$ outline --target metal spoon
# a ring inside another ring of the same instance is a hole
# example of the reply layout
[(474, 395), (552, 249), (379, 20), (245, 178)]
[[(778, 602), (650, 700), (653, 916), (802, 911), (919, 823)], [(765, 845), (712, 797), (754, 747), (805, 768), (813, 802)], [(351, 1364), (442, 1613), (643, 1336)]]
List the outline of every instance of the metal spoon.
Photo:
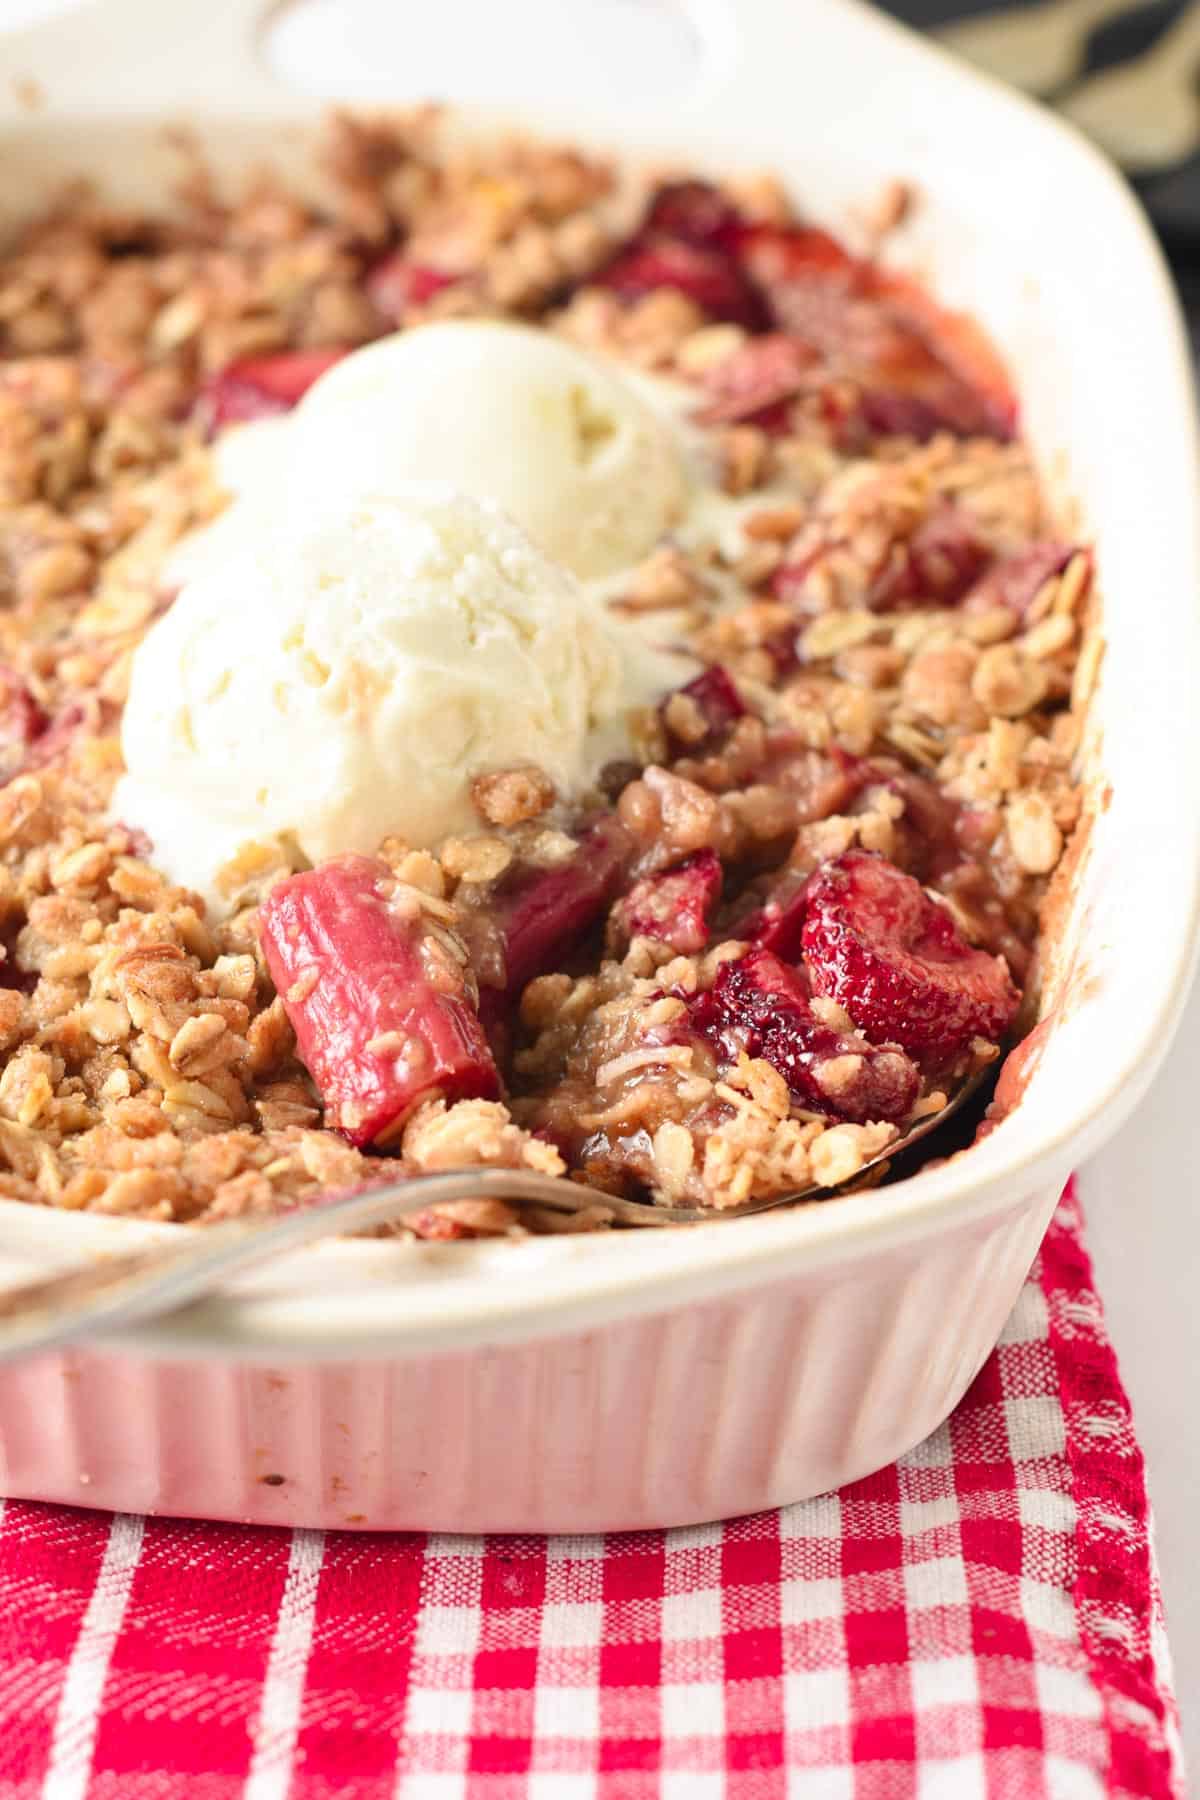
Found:
[(954, 21), (938, 29), (937, 35), (944, 46), (990, 74), (1039, 97), (1046, 97), (1076, 78), (1084, 68), (1089, 37), (1098, 27), (1119, 16), (1139, 10), (1146, 0), (1042, 0), (1042, 4), (1012, 6)]
[(816, 1187), (723, 1209), (658, 1205), (622, 1199), (564, 1179), (513, 1169), (466, 1168), (407, 1179), (329, 1199), (267, 1221), (180, 1232), (172, 1242), (93, 1261), (0, 1292), (0, 1362), (43, 1352), (79, 1338), (129, 1326), (174, 1311), (212, 1291), (230, 1277), (318, 1239), (375, 1229), (445, 1202), (492, 1197), (568, 1214), (601, 1205), (623, 1226), (672, 1226), (720, 1222), (843, 1191), (944, 1124), (976, 1091), (986, 1071), (979, 1071), (963, 1083), (940, 1112), (926, 1116), (837, 1189)]

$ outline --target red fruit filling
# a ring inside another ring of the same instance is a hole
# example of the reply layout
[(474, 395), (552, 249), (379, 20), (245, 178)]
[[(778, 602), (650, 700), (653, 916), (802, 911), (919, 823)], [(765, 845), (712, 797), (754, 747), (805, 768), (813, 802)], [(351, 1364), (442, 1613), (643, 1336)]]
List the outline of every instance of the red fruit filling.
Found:
[(988, 435), (1007, 442), (1015, 433), (1019, 409), (1004, 366), (987, 337), (971, 317), (942, 308), (910, 277), (887, 273), (876, 266), (871, 270), (871, 289), (895, 327), (901, 353), (896, 367), (888, 372), (888, 383), (907, 390), (912, 401), (925, 400), (938, 425), (968, 435)]
[(649, 233), (636, 241), (595, 277), (594, 282), (632, 301), (663, 288), (679, 290), (714, 320), (737, 323), (752, 331), (762, 329), (768, 321), (762, 300), (737, 263), (723, 252), (662, 235)]
[(791, 963), (799, 960), (802, 948), (802, 933), (806, 910), (807, 877), (786, 874), (774, 887), (763, 904), (734, 921), (729, 928), (728, 936), (751, 942)]
[(787, 303), (793, 296), (790, 290), (803, 288), (815, 294), (832, 291), (842, 296), (860, 289), (866, 282), (869, 266), (850, 255), (836, 239), (818, 227), (760, 224), (747, 227), (741, 238), (740, 251), (745, 267), (773, 301)]
[(0, 783), (10, 781), (26, 764), (31, 746), (48, 730), (49, 720), (24, 681), (13, 669), (0, 664)]
[(745, 228), (736, 208), (714, 185), (695, 179), (662, 184), (654, 195), (642, 227), (643, 231), (672, 237), (700, 247), (715, 247), (728, 252), (735, 251)]
[(974, 1036), (996, 1043), (1011, 1027), (1020, 999), (1004, 960), (970, 947), (948, 910), (930, 899), (916, 880), (876, 853), (852, 849), (816, 871), (809, 883), (802, 939), (805, 964), (814, 991), (840, 1002), (870, 1041), (898, 1043), (927, 1068), (945, 1068), (956, 1061)]
[(489, 896), (488, 913), (500, 933), (503, 975), (495, 984), (481, 985), (480, 1012), (489, 1030), (504, 1021), (517, 1003), (524, 988), (536, 975), (561, 968), (564, 955), (584, 937), (617, 893), (632, 852), (631, 840), (616, 816), (606, 816), (593, 825), (567, 863), (545, 870), (524, 869)]
[(672, 755), (694, 754), (710, 747), (725, 736), (739, 718), (743, 717), (747, 710), (731, 677), (721, 665), (712, 665), (678, 691), (698, 708), (707, 728), (703, 738), (691, 737), (685, 740), (672, 731), (668, 722), (668, 702), (664, 702), (660, 712), (666, 729)]
[[(956, 605), (967, 595), (989, 563), (991, 552), (966, 514), (950, 502), (937, 506), (905, 543), (893, 545), (869, 581), (863, 598), (871, 610), (884, 612), (922, 605)], [(818, 567), (844, 547), (840, 540), (829, 539), (779, 567), (772, 579), (773, 594), (802, 612), (810, 609), (809, 580)]]
[(228, 425), (281, 415), (291, 410), (320, 376), (348, 353), (343, 347), (282, 352), (232, 363), (210, 378), (201, 391), (197, 407), (208, 431), (216, 431)]
[(400, 325), (412, 309), (425, 304), (444, 288), (453, 284), (458, 278), (427, 265), (412, 261), (400, 250), (383, 257), (368, 273), (364, 285), (368, 297), (381, 315), (391, 323)]
[[(84, 706), (76, 701), (65, 706), (44, 728), (39, 730), (29, 748), (23, 764), (23, 770), (34, 770), (48, 766), (65, 753), (84, 727), (88, 714)], [(100, 717), (101, 724), (106, 720), (103, 708)]]
[(965, 603), (972, 610), (986, 611), (1003, 607), (1020, 616), (1024, 615), (1045, 583), (1063, 572), (1077, 552), (1075, 546), (1055, 541), (1049, 541), (1032, 545), (999, 560), (970, 590)]
[(982, 436), (1008, 441), (1013, 434), (1015, 415), (1010, 404), (993, 400), (946, 370), (932, 349), (913, 335), (900, 355), (878, 372), (883, 386), (863, 388), (857, 416), (870, 434), (911, 437), (923, 443), (944, 430), (961, 437)]
[(417, 1103), (436, 1093), (449, 1100), (499, 1097), (499, 1077), (461, 965), (419, 906), (402, 904), (388, 866), (366, 856), (346, 856), (277, 884), (259, 909), (259, 930), (266, 963), (296, 1034), (299, 1053), (321, 1092), (329, 1123), (358, 1147), (392, 1143)]
[(855, 258), (825, 232), (807, 227), (759, 226), (745, 232), (741, 251), (744, 267), (767, 299), (774, 322), (810, 345), (829, 361), (832, 373), (857, 385), (859, 398), (842, 421), (842, 434), (852, 439), (859, 432), (927, 438), (943, 428), (960, 435), (1012, 436), (1016, 407), (993, 358), (963, 323), (937, 310), (908, 283)]
[(725, 1064), (735, 1062), (740, 1052), (766, 1061), (784, 1078), (796, 1102), (819, 1113), (855, 1122), (903, 1119), (911, 1109), (919, 1091), (919, 1071), (901, 1049), (893, 1045), (878, 1046), (824, 1024), (814, 1015), (802, 976), (763, 947), (754, 947), (737, 960), (722, 963), (712, 989), (689, 1000), (690, 1020)]
[(767, 429), (787, 428), (786, 403), (799, 394), (811, 378), (818, 354), (798, 338), (781, 333), (771, 333), (750, 340), (721, 361), (705, 376), (702, 386), (706, 401), (696, 416), (699, 423), (710, 425), (738, 422), (756, 423)]
[(966, 514), (949, 501), (935, 508), (885, 567), (872, 586), (868, 597), (871, 608), (882, 611), (914, 604), (954, 605), (962, 598), (990, 561), (991, 552)]
[(610, 922), (612, 934), (620, 944), (640, 935), (663, 942), (680, 954), (692, 954), (703, 950), (710, 940), (709, 919), (719, 899), (724, 879), (720, 860), (712, 850), (698, 851), (671, 869), (640, 879), (613, 909)]

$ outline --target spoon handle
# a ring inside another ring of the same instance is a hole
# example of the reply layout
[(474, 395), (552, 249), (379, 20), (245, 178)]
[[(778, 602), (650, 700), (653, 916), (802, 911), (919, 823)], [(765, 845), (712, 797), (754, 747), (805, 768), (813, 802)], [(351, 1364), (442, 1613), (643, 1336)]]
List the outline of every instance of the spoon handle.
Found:
[(232, 1278), (276, 1256), (327, 1237), (347, 1235), (394, 1223), (439, 1204), (491, 1196), (569, 1215), (599, 1208), (616, 1224), (654, 1228), (701, 1224), (709, 1226), (813, 1199), (829, 1200), (873, 1180), (891, 1160), (945, 1125), (982, 1086), (990, 1066), (983, 1065), (964, 1081), (939, 1111), (925, 1115), (846, 1180), (829, 1187), (758, 1197), (721, 1209), (630, 1200), (564, 1179), (522, 1169), (462, 1168), (400, 1180), (328, 1199), (263, 1222), (238, 1222), (202, 1230), (184, 1228), (152, 1247), (92, 1261), (0, 1292), (0, 1363), (46, 1351), (85, 1336), (117, 1330), (185, 1306)]
[(263, 1223), (235, 1223), (203, 1230), (184, 1230), (167, 1243), (92, 1261), (0, 1292), (0, 1362), (42, 1352), (85, 1335), (117, 1329), (174, 1310), (202, 1296), (230, 1278), (287, 1251), (327, 1237), (363, 1231), (396, 1222), (440, 1203), (481, 1196), (531, 1201), (554, 1211), (571, 1212), (596, 1203), (597, 1194), (560, 1180), (514, 1169), (457, 1170), (389, 1184), (320, 1203)]

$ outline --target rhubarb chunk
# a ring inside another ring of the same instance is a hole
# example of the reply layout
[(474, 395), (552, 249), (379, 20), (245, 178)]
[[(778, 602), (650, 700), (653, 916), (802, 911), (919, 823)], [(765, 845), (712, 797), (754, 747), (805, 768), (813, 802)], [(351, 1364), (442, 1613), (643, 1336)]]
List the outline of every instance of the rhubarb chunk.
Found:
[[(991, 559), (991, 551), (965, 512), (948, 501), (935, 507), (906, 540), (894, 541), (864, 587), (863, 602), (868, 609), (882, 613), (923, 606), (953, 606), (969, 598), (975, 584), (982, 591), (992, 576), (983, 574)], [(816, 605), (814, 577), (846, 551), (844, 540), (831, 537), (807, 550), (803, 556), (781, 564), (772, 577), (772, 593), (801, 612), (811, 612)]]
[(905, 1117), (915, 1103), (920, 1077), (913, 1063), (897, 1045), (874, 1045), (858, 1034), (844, 1033), (821, 1021), (814, 1012), (802, 976), (764, 948), (754, 947), (740, 958), (722, 963), (712, 989), (690, 1000), (691, 1022), (727, 1065), (735, 1062), (740, 1052), (766, 1061), (784, 1078), (793, 1097), (802, 1106), (852, 1122), (893, 1121)]
[(504, 1020), (534, 976), (560, 969), (564, 955), (589, 931), (617, 893), (633, 848), (626, 830), (614, 816), (606, 816), (591, 827), (569, 860), (545, 870), (525, 870), (495, 892), (491, 904), (501, 932), (504, 974), (502, 984), (481, 987), (480, 1010), (490, 1029)]
[(276, 885), (260, 909), (259, 930), (268, 967), (296, 1034), (299, 1051), (326, 1104), (328, 1122), (357, 1146), (387, 1147), (418, 1103), (438, 1093), (447, 1100), (499, 1097), (500, 1081), (472, 997), (462, 948), (422, 910), (416, 891), (396, 881), (385, 864), (366, 857), (348, 855)]
[(342, 347), (286, 352), (231, 363), (212, 377), (202, 390), (198, 404), (200, 415), (210, 433), (230, 425), (281, 415), (291, 410), (318, 378), (347, 353)]

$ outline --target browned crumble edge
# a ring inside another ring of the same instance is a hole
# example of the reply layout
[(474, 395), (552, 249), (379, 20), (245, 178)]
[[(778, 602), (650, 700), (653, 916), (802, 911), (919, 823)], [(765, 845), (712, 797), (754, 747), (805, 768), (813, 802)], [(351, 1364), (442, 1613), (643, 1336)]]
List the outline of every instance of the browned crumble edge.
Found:
[[(282, 349), (356, 346), (392, 328), (363, 278), (380, 249), (403, 235), (407, 254), (455, 277), (405, 318), (513, 314), (646, 368), (698, 383), (745, 339), (739, 326), (710, 322), (684, 294), (663, 289), (627, 304), (580, 280), (601, 264), (621, 226), (611, 169), (570, 149), (514, 144), (444, 155), (432, 112), (396, 122), (333, 120), (326, 152), (335, 198), (322, 214), (264, 175), (228, 204), (198, 174), (182, 208), (166, 217), (119, 214), (81, 189), (27, 225), (0, 265), (0, 708), (34, 706), (52, 723), (27, 758), (0, 740), (0, 922), (8, 983), (0, 992), (0, 1196), (71, 1210), (204, 1222), (277, 1210), (394, 1167), (331, 1132), (258, 948), (255, 907), (291, 866), (279, 845), (251, 846), (229, 876), (238, 905), (218, 924), (105, 812), (121, 763), (117, 731), (134, 648), (165, 603), (157, 575), (169, 545), (223, 504), (191, 405), (201, 382), (234, 360)], [(1086, 554), (1046, 581), (1021, 618), (1006, 608), (870, 610), (870, 573), (950, 499), (992, 553), (1013, 553), (1052, 530), (1025, 446), (982, 437), (878, 438), (869, 456), (843, 453), (815, 417), (778, 436), (736, 421), (711, 428), (727, 492), (773, 487), (732, 570), (660, 547), (630, 581), (626, 606), (680, 609), (691, 644), (730, 671), (762, 716), (784, 721), (812, 755), (803, 799), (753, 775), (763, 761), (763, 719), (747, 714), (716, 753), (678, 754), (698, 730), (684, 699), (642, 724), (641, 761), (619, 788), (618, 812), (651, 866), (704, 846), (753, 858), (788, 833), (799, 871), (856, 844), (905, 861), (906, 779), (969, 804), (980, 819), (988, 882), (942, 887), (970, 940), (1007, 954), (1031, 1001), (1039, 909), (1081, 814), (1080, 721), (1100, 664)], [(682, 958), (638, 937), (595, 969), (538, 977), (524, 995), (511, 1103), (427, 1101), (406, 1124), (402, 1155), (416, 1169), (475, 1164), (563, 1168), (555, 1146), (527, 1130), (561, 1103), (648, 1125), (645, 1176), (662, 1196), (725, 1204), (810, 1180), (842, 1181), (889, 1141), (887, 1127), (829, 1123), (798, 1109), (768, 1063), (746, 1059), (723, 1080), (683, 1056), (649, 1067), (635, 1045), (679, 993), (707, 986), (730, 945)], [(480, 835), (446, 842), (438, 856), (389, 838), (379, 854), (455, 930), (517, 855), (546, 866), (573, 851), (551, 789), (537, 769), (501, 772), (476, 783)], [(482, 1199), (439, 1208), (406, 1228), (431, 1237), (594, 1226), (606, 1220), (601, 1192), (594, 1210), (566, 1223)], [(813, 556), (819, 608), (801, 637), (802, 663), (780, 683), (772, 648), (790, 616), (768, 584), (796, 554)], [(844, 809), (830, 754), (886, 759), (901, 784), (877, 784)], [(781, 191), (765, 180), (736, 188), (749, 218), (788, 219)], [(717, 611), (714, 574), (737, 578), (742, 603)], [(701, 1143), (670, 1114), (681, 1104), (709, 1119)]]

